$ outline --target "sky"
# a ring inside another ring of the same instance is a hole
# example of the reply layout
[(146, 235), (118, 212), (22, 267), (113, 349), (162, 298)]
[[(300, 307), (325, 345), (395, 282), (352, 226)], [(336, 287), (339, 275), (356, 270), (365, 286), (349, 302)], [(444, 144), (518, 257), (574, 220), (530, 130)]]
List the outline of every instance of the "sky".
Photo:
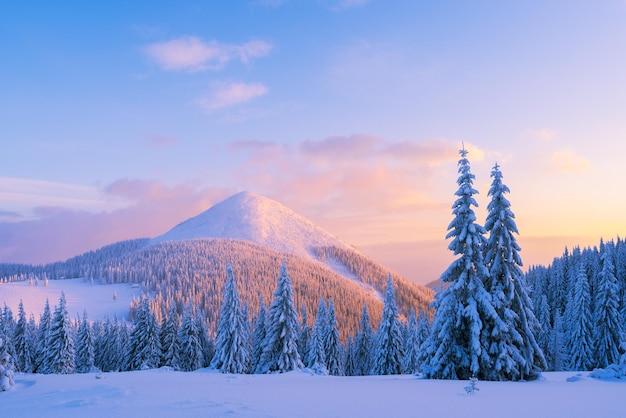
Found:
[(566, 247), (596, 245), (600, 240), (626, 236), (622, 167), (626, 137), (626, 1), (532, 0), (522, 2), (478, 1), (327, 0), (153, 1), (57, 1), (3, 2), (0, 8), (0, 262), (40, 263), (59, 260), (124, 239), (157, 236), (233, 194), (246, 189), (275, 199), (414, 281), (434, 281), (453, 259), (445, 237), (456, 192), (458, 149), (467, 148), (480, 204), (475, 210), (479, 222), (485, 222), (491, 167), (499, 163), (517, 222), (524, 266), (548, 263)]

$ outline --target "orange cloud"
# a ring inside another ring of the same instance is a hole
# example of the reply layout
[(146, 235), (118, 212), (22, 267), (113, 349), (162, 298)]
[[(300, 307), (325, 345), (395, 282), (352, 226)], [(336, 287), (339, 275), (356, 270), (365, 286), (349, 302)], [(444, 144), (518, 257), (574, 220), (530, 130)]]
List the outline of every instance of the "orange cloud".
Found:
[(572, 150), (563, 150), (554, 152), (550, 155), (548, 160), (549, 166), (549, 170), (560, 172), (575, 173), (586, 172), (591, 169), (591, 164), (588, 159), (582, 156), (578, 155)]

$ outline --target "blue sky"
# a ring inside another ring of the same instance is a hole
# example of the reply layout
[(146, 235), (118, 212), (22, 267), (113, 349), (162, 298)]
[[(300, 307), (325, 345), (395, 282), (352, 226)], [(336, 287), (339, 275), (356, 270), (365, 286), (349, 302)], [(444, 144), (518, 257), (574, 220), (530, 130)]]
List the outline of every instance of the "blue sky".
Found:
[(587, 245), (625, 233), (620, 165), (626, 146), (626, 1), (499, 1), (269, 0), (265, 1), (94, 2), (5, 2), (0, 8), (0, 113), (0, 140), (4, 157), (0, 169), (0, 261), (53, 261), (121, 239), (156, 235), (237, 191), (248, 189), (281, 201), (347, 241), (418, 281), (435, 278), (451, 259), (444, 238), (456, 187), (458, 150), (465, 142), (480, 193), (477, 217), (484, 220), (490, 169), (497, 160), (501, 166), (521, 232), (520, 241), (526, 263), (548, 262), (567, 245)]

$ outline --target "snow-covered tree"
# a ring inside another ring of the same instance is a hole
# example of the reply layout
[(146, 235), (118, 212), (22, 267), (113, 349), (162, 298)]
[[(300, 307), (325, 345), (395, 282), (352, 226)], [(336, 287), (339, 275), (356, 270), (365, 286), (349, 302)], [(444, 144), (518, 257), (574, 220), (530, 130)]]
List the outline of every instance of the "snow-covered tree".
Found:
[(372, 328), (366, 303), (363, 306), (359, 328), (359, 332), (356, 338), (355, 345), (355, 366), (354, 375), (359, 376), (369, 375), (372, 367), (372, 354), (374, 338), (374, 334)]
[(178, 336), (179, 330), (179, 316), (176, 308), (176, 304), (172, 303), (167, 313), (161, 326), (160, 334), (162, 353), (161, 365), (170, 367), (175, 370), (180, 369), (180, 345)]
[(339, 338), (339, 332), (337, 328), (337, 323), (333, 299), (332, 298), (329, 302), (326, 318), (327, 316), (324, 338), (324, 351), (326, 355), (326, 367), (329, 374), (337, 376), (343, 375), (343, 368), (341, 360), (341, 346)]
[(372, 365), (372, 374), (377, 375), (400, 374), (403, 372), (403, 359), (404, 355), (403, 340), (398, 317), (398, 313), (392, 281), (391, 274), (389, 274), (385, 296), (383, 312), (376, 336), (375, 348)]
[(202, 334), (202, 329), (199, 324), (194, 315), (192, 304), (187, 304), (183, 310), (182, 319), (182, 324), (178, 332), (178, 343), (180, 351), (179, 360), (179, 366), (182, 371), (191, 371), (196, 370), (202, 367), (204, 363), (204, 358), (201, 334)]
[(253, 348), (251, 358), (251, 370), (254, 371), (258, 365), (263, 351), (263, 347), (267, 332), (267, 315), (265, 303), (262, 296), (260, 296), (260, 307), (256, 318), (253, 336)]
[(38, 373), (45, 373), (45, 363), (47, 348), (48, 337), (50, 330), (52, 320), (50, 307), (48, 299), (46, 298), (44, 310), (40, 316), (39, 325), (36, 338), (37, 344), (35, 351), (35, 358), (34, 371)]
[(55, 309), (50, 328), (47, 344), (46, 359), (45, 363), (46, 367), (43, 373), (62, 374), (70, 374), (75, 372), (75, 352), (74, 331), (71, 324), (67, 310), (65, 294), (62, 292), (59, 300), (59, 304)]
[(519, 234), (510, 203), (505, 195), (511, 191), (502, 181), (502, 174), (497, 163), (491, 172), (492, 182), (488, 195), (492, 197), (488, 207), (488, 213), (485, 224), (485, 229), (489, 236), (483, 247), (484, 261), (490, 273), (485, 279), (485, 288), (491, 297), (491, 303), (497, 315), (497, 320), (483, 320), (483, 344), (487, 349), (491, 365), (482, 369), (483, 379), (492, 380), (518, 380), (538, 377), (540, 370), (546, 367), (543, 354), (536, 341), (536, 335), (540, 329), (534, 314), (532, 303), (529, 297), (524, 275), (521, 269), (523, 263), (519, 253), (521, 249), (516, 241), (515, 234)]
[(595, 326), (594, 330), (595, 338), (595, 366), (603, 368), (611, 364), (617, 364), (620, 358), (620, 347), (622, 340), (622, 324), (619, 317), (619, 298), (618, 287), (612, 257), (612, 251), (613, 245), (610, 243), (604, 246), (604, 251), (601, 255), (602, 263), (602, 269), (598, 278), (598, 285), (595, 294), (595, 301), (594, 318)]
[(130, 337), (129, 358), (129, 370), (139, 370), (159, 367), (161, 358), (160, 329), (155, 315), (150, 308), (150, 303), (148, 298), (144, 297), (141, 302), (140, 308), (136, 313), (134, 324)]
[(211, 363), (211, 367), (218, 369), (224, 373), (244, 373), (248, 371), (250, 359), (250, 354), (248, 350), (248, 336), (246, 332), (243, 315), (240, 306), (240, 302), (231, 266), (227, 265), (227, 279), (224, 287), (223, 296), (223, 300), (217, 330), (215, 354)]
[(208, 327), (207, 322), (200, 310), (195, 310), (195, 314), (197, 327), (199, 331), (199, 338), (203, 356), (202, 363), (202, 367), (208, 367), (211, 362), (215, 352), (215, 342), (209, 335)]
[(413, 307), (410, 314), (404, 346), (405, 347), (404, 366), (403, 365), (404, 373), (413, 374), (419, 372), (419, 347), (420, 345), (418, 333), (417, 320), (415, 310)]
[(568, 353), (568, 370), (586, 371), (591, 369), (594, 363), (594, 351), (592, 329), (592, 322), (591, 299), (585, 266), (581, 263), (579, 268), (579, 272), (574, 283), (573, 294), (567, 312), (567, 322), (569, 330), (566, 336), (566, 346)]
[(327, 374), (328, 372), (326, 365), (326, 354), (324, 348), (324, 336), (326, 332), (327, 325), (326, 304), (325, 299), (320, 299), (316, 316), (316, 320), (313, 329), (311, 338), (311, 342), (306, 360), (306, 366), (320, 374)]
[(9, 355), (11, 359), (17, 358), (14, 340), (15, 329), (16, 327), (16, 322), (13, 316), (13, 313), (6, 303), (5, 303), (3, 308), (2, 315), (0, 315), (0, 338), (4, 338), (4, 351)]
[(32, 354), (29, 349), (28, 342), (26, 313), (25, 312), (21, 298), (18, 307), (18, 319), (15, 326), (13, 334), (13, 341), (16, 356), (15, 361), (16, 370), (19, 372), (27, 372), (27, 368), (31, 363), (31, 358)]
[(447, 238), (453, 238), (448, 247), (458, 257), (441, 276), (441, 281), (452, 283), (447, 289), (437, 295), (433, 305), (435, 312), (430, 335), (421, 348), (421, 358), (423, 375), (428, 378), (451, 379), (468, 379), (474, 375), (481, 379), (492, 364), (484, 339), (483, 328), (490, 329), (506, 329), (506, 325), (498, 316), (491, 302), (491, 297), (484, 286), (489, 274), (484, 262), (482, 247), (485, 241), (485, 229), (476, 222), (476, 217), (472, 208), (478, 206), (473, 196), (478, 193), (473, 187), (474, 176), (471, 172), (466, 149), (460, 151), (458, 186), (457, 199), (452, 207), (454, 217), (448, 228)]
[(76, 359), (75, 357), (76, 372), (81, 373), (87, 373), (93, 371), (95, 368), (94, 353), (94, 340), (91, 327), (87, 319), (87, 314), (84, 310), (82, 319), (80, 323), (76, 337)]
[(311, 325), (308, 325), (308, 319), (307, 315), (306, 306), (303, 304), (301, 307), (301, 316), (300, 333), (298, 343), (298, 350), (305, 366), (307, 360), (311, 342), (312, 330)]
[(14, 370), (10, 354), (9, 356), (7, 348), (8, 340), (5, 335), (2, 336), (4, 337), (0, 337), (0, 391), (5, 391), (11, 388), (14, 384)]
[(290, 278), (288, 275), (285, 261), (282, 266), (277, 288), (273, 296), (273, 300), (269, 310), (268, 327), (264, 350), (256, 370), (257, 373), (286, 372), (303, 367), (297, 348), (298, 332), (297, 314), (293, 302), (293, 292)]
[(546, 356), (547, 356), (547, 361), (551, 370), (556, 371), (562, 371), (565, 369), (566, 361), (565, 334), (565, 330), (562, 316), (558, 310), (555, 310), (553, 326), (549, 333), (549, 344)]

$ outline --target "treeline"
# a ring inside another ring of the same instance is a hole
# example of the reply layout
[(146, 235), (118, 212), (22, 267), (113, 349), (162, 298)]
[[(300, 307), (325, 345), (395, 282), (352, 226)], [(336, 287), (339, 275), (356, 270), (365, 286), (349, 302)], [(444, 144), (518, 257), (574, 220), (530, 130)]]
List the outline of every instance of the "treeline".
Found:
[(420, 346), (428, 332), (428, 314), (424, 312), (418, 319), (413, 309), (407, 322), (401, 320), (396, 303), (392, 277), (388, 276), (384, 300), (384, 308), (375, 332), (370, 318), (367, 304), (362, 304), (359, 325), (344, 343), (340, 340), (334, 300), (321, 298), (312, 321), (307, 320), (307, 309), (304, 305), (299, 316), (294, 305), (295, 296), (287, 265), (284, 261), (268, 309), (262, 300), (257, 311), (251, 315), (247, 304), (243, 304), (238, 292), (245, 280), (235, 280), (232, 266), (226, 265), (226, 279), (221, 296), (219, 317), (213, 327), (195, 304), (187, 303), (180, 314), (173, 303), (164, 313), (155, 299), (143, 297), (136, 307), (132, 324), (112, 318), (101, 321), (90, 322), (86, 313), (80, 318), (69, 318), (64, 293), (53, 311), (47, 302), (37, 323), (32, 315), (28, 319), (20, 301), (16, 320), (6, 304), (0, 316), (0, 336), (17, 372), (57, 374), (138, 370), (166, 366), (176, 370), (188, 371), (209, 366), (227, 373), (261, 373), (280, 372), (306, 367), (317, 373), (340, 375), (356, 375), (413, 373), (419, 370), (417, 355)]
[[(162, 242), (157, 245), (149, 245), (147, 240), (126, 241), (75, 257), (63, 263), (55, 263), (44, 266), (30, 266), (30, 271), (23, 266), (20, 274), (16, 276), (17, 266), (0, 265), (0, 273), (8, 274), (3, 280), (35, 280), (43, 283), (46, 279), (77, 278), (94, 279), (103, 283), (140, 283), (145, 293), (151, 295), (159, 321), (172, 307), (181, 316), (185, 306), (194, 305), (208, 321), (210, 331), (215, 331), (227, 263), (231, 265), (240, 278), (240, 292), (251, 313), (259, 310), (261, 298), (270, 301), (276, 267), (285, 259), (293, 280), (295, 305), (299, 312), (302, 306), (309, 317), (313, 317), (320, 299), (335, 299), (341, 339), (345, 342), (358, 326), (362, 306), (366, 303), (375, 322), (382, 313), (382, 294), (385, 288), (384, 278), (388, 274), (379, 264), (355, 251), (330, 248), (314, 250), (321, 263), (300, 256), (280, 253), (247, 241), (227, 239), (200, 239), (196, 240)], [(397, 286), (400, 314), (407, 318), (411, 309), (426, 310), (435, 293), (394, 274), (393, 278)], [(353, 273), (353, 280), (347, 279), (324, 264), (329, 257)], [(136, 300), (131, 307), (131, 317), (140, 302)]]
[(550, 266), (533, 266), (527, 272), (526, 279), (532, 290), (531, 295), (535, 312), (544, 332), (538, 335), (538, 341), (543, 350), (550, 370), (586, 370), (605, 367), (610, 364), (617, 363), (621, 352), (626, 352), (626, 242), (618, 237), (615, 241), (605, 242), (601, 239), (598, 246), (583, 248), (575, 247), (571, 252), (566, 248), (562, 256), (554, 259)]

